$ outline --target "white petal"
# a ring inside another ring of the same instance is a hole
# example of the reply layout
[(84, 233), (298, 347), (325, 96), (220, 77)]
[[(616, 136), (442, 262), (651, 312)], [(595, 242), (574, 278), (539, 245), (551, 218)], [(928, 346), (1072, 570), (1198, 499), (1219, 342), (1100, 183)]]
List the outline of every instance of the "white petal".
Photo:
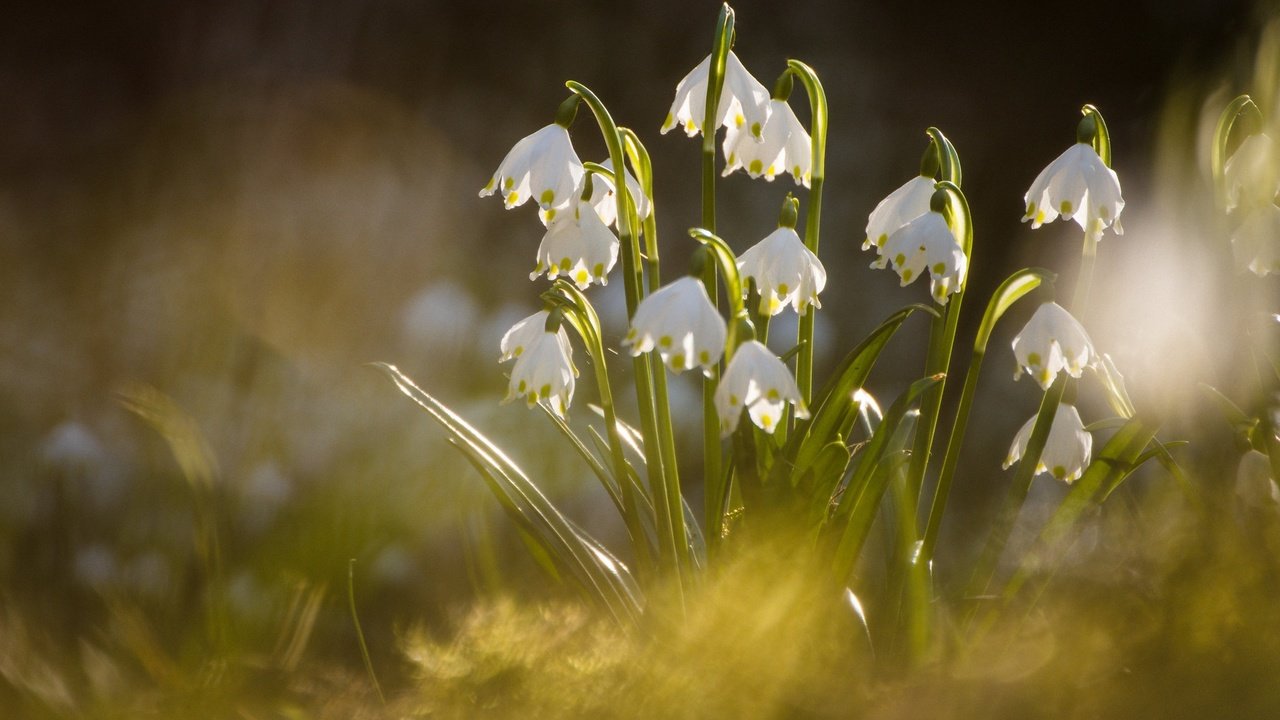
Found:
[(935, 183), (931, 178), (917, 176), (893, 191), (879, 203), (869, 216), (866, 231), (866, 238), (862, 246), (864, 250), (874, 246), (882, 249), (890, 234), (912, 220), (930, 211), (930, 201), (935, 190)]

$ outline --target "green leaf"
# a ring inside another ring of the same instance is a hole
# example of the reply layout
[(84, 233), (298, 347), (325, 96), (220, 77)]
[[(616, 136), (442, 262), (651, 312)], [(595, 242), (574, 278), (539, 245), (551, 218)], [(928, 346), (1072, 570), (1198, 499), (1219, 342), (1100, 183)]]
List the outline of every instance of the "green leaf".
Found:
[(909, 434), (896, 432), (918, 397), (943, 379), (944, 375), (938, 374), (915, 381), (892, 405), (872, 438), (864, 449), (861, 460), (835, 510), (831, 525), (835, 527), (843, 526), (834, 564), (837, 579), (842, 582), (851, 572), (874, 520), (882, 496), (887, 486), (892, 469), (910, 457), (909, 453), (902, 449)]
[(500, 448), (449, 408), (421, 389), (394, 366), (386, 363), (373, 363), (395, 383), (399, 390), (422, 408), (446, 430), (454, 444), (475, 467), (509, 516), (526, 530), (555, 561), (559, 567), (575, 579), (580, 589), (606, 609), (622, 624), (631, 624), (639, 618), (643, 605), (639, 590), (629, 570), (601, 544), (570, 521)]
[[(810, 467), (823, 447), (837, 439), (848, 415), (859, 413), (854, 398), (854, 392), (863, 387), (881, 352), (909, 315), (918, 310), (937, 317), (937, 311), (925, 305), (909, 305), (891, 315), (844, 358), (833, 374), (827, 386), (818, 395), (810, 420), (797, 426), (781, 455), (787, 461), (776, 463), (775, 468), (790, 469), (790, 481), (793, 487)], [(830, 493), (833, 487), (821, 485), (808, 489), (815, 497)]]

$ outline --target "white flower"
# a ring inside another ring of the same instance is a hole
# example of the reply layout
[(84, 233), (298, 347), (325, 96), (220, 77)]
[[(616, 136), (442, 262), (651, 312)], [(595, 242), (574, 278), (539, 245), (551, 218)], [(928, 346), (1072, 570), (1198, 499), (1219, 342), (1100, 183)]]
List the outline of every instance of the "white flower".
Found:
[(657, 348), (662, 359), (672, 371), (678, 373), (698, 365), (708, 369), (718, 362), (723, 352), (727, 331), (725, 323), (712, 304), (702, 283), (697, 277), (685, 276), (649, 295), (637, 307), (629, 330), (621, 344), (629, 346), (632, 356)]
[[(1060, 404), (1057, 408), (1050, 432), (1034, 474), (1049, 472), (1057, 479), (1070, 483), (1079, 478), (1090, 462), (1093, 437), (1085, 429), (1078, 413), (1072, 405)], [(1033, 416), (1023, 426), (1016, 435), (1003, 466), (1005, 470), (1024, 455), (1037, 418)]]
[[(521, 356), (527, 348), (541, 340), (541, 335), (546, 333), (545, 327), (549, 314), (545, 309), (531, 315), (517, 322), (504, 334), (500, 342), (500, 349), (501, 355), (498, 362), (504, 362)], [(562, 327), (556, 332), (557, 340), (566, 356), (571, 357), (571, 349), (566, 331)]]
[(535, 269), (530, 275), (531, 281), (544, 272), (552, 280), (563, 273), (581, 289), (586, 289), (590, 283), (607, 284), (607, 275), (616, 262), (619, 251), (619, 241), (588, 203), (576, 199), (572, 204), (572, 212), (561, 213), (551, 221), (538, 249)]
[(968, 258), (945, 219), (940, 213), (930, 210), (912, 220), (891, 233), (884, 246), (880, 248), (881, 256), (872, 263), (872, 267), (883, 268), (889, 262), (901, 278), (901, 286), (905, 286), (920, 276), (927, 267), (931, 278), (931, 294), (937, 303), (946, 304), (949, 294), (962, 291), (967, 274)]
[(1022, 222), (1032, 221), (1032, 229), (1036, 228), (1059, 217), (1074, 219), (1086, 232), (1099, 231), (1113, 224), (1116, 234), (1123, 234), (1118, 217), (1125, 206), (1117, 174), (1103, 162), (1089, 143), (1076, 143), (1048, 165), (1037, 177), (1024, 197), (1027, 209)]
[(917, 176), (895, 190), (879, 202), (869, 217), (862, 249), (867, 250), (874, 246), (881, 254), (889, 235), (912, 220), (929, 211), (931, 198), (936, 189), (934, 179), (923, 176)]
[(1093, 366), (1097, 361), (1097, 354), (1087, 333), (1077, 320), (1066, 310), (1056, 303), (1050, 302), (1041, 305), (1013, 341), (1012, 346), (1018, 365), (1014, 375), (1015, 380), (1019, 378), (1024, 370), (1046, 390), (1060, 371), (1065, 369), (1072, 377), (1079, 378), (1084, 368)]
[[(727, 55), (722, 92), (717, 106), (716, 125), (738, 129), (745, 125), (753, 137), (760, 138), (771, 111), (769, 91), (747, 71), (731, 50)], [(679, 124), (690, 138), (701, 132), (706, 112), (707, 85), (711, 58), (708, 56), (678, 83), (674, 101), (661, 129), (664, 134)]]
[(752, 179), (762, 177), (771, 182), (778, 172), (790, 172), (796, 183), (808, 187), (810, 183), (812, 148), (810, 136), (787, 102), (775, 99), (770, 101), (771, 111), (759, 139), (737, 127), (729, 127), (722, 147), (727, 163), (721, 175), (725, 176), (742, 167)]
[(1280, 186), (1280, 162), (1273, 141), (1265, 134), (1254, 134), (1246, 137), (1225, 164), (1223, 174), (1227, 195), (1226, 209), (1230, 211), (1239, 206), (1249, 206), (1272, 204)]
[(1280, 208), (1273, 204), (1266, 204), (1247, 211), (1244, 219), (1231, 236), (1231, 242), (1234, 256), (1238, 265), (1261, 277), (1274, 273), (1280, 275)]
[(818, 296), (826, 284), (826, 272), (818, 257), (805, 246), (793, 228), (784, 226), (779, 228), (742, 254), (736, 262), (743, 280), (754, 278), (760, 293), (760, 314), (777, 315), (789, 303), (799, 315), (805, 315), (809, 306), (821, 307)]
[[(592, 174), (592, 191), (589, 202), (605, 225), (616, 226), (617, 205), (614, 193), (614, 184), (612, 175)], [(639, 182), (629, 171), (624, 169), (625, 183), (636, 206), (637, 215), (641, 221), (648, 218), (652, 212), (652, 205), (649, 198), (643, 191)], [(603, 167), (613, 170), (611, 158), (600, 163)]]
[(527, 334), (528, 343), (517, 357), (511, 372), (508, 393), (503, 402), (509, 402), (518, 397), (524, 398), (530, 407), (539, 402), (545, 403), (554, 413), (564, 418), (572, 399), (577, 372), (573, 365), (568, 344), (562, 341), (563, 328), (556, 333), (543, 332)]
[(731, 357), (714, 395), (714, 402), (719, 416), (722, 435), (731, 434), (737, 427), (742, 409), (746, 408), (753, 422), (766, 432), (773, 433), (781, 417), (786, 403), (792, 403), (797, 417), (804, 418), (808, 415), (796, 383), (789, 369), (767, 346), (752, 339), (740, 345)]
[(583, 167), (573, 148), (566, 128), (556, 124), (551, 124), (520, 140), (508, 153), (491, 179), (479, 193), (482, 198), (500, 189), (507, 208), (518, 206), (533, 197), (544, 213), (567, 205), (579, 187), (584, 171)]

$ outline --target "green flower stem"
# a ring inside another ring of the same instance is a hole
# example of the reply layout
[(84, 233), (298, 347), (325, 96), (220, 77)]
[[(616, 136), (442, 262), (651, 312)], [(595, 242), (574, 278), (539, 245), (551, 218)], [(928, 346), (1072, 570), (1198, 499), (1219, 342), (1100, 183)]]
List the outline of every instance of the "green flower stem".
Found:
[(943, 461), (917, 563), (926, 564), (932, 561), (942, 519), (957, 466), (978, 379), (988, 343), (995, 324), (1013, 303), (1045, 282), (1051, 282), (1055, 276), (1048, 271), (1039, 269), (1025, 269), (1011, 275), (993, 294), (975, 338), (973, 351), (963, 386), (961, 396)]
[(632, 166), (635, 170), (643, 192), (650, 202), (650, 212), (648, 217), (643, 220), (643, 234), (645, 242), (644, 257), (648, 292), (652, 293), (661, 287), (658, 238), (656, 218), (657, 210), (654, 198), (652, 165), (649, 154), (634, 131), (622, 126), (619, 130), (623, 138), (626, 151)]
[[(719, 99), (722, 92), (726, 60), (733, 41), (735, 18), (732, 8), (724, 2), (717, 20), (709, 66), (707, 92), (702, 131), (701, 162), (702, 201), (701, 226), (714, 234), (716, 227), (715, 183), (716, 177), (715, 149), (717, 130), (716, 122)], [(703, 384), (703, 431), (704, 485), (708, 488), (721, 482), (722, 472), (722, 449), (714, 397), (720, 374), (719, 367), (713, 367), (705, 374)], [(717, 521), (706, 528), (711, 546), (718, 545), (721, 532), (721, 524), (718, 519), (722, 510), (717, 507), (712, 493), (706, 493), (705, 515), (709, 522), (714, 515)], [(702, 280), (713, 305), (718, 306), (718, 286), (715, 268), (709, 266), (703, 270)]]
[[(945, 374), (948, 373), (962, 303), (965, 292), (963, 286), (949, 300), (944, 312), (932, 320), (929, 346), (926, 362), (925, 375), (944, 375), (935, 386), (931, 387), (922, 395), (919, 420), (916, 429), (909, 468), (910, 489), (917, 505), (928, 465), (945, 388)], [(956, 231), (963, 250), (971, 265), (973, 234), (972, 221), (967, 201), (958, 186), (948, 180), (939, 182), (940, 189), (946, 189), (951, 201), (951, 222)]]
[[(647, 473), (658, 521), (660, 556), (663, 566), (675, 581), (677, 591), (683, 598), (681, 568), (688, 564), (683, 513), (671, 514), (671, 494), (676, 494), (674, 506), (679, 508), (679, 485), (676, 466), (667, 467), (663, 461), (659, 417), (669, 417), (669, 410), (657, 408), (653, 384), (654, 372), (651, 353), (642, 353), (633, 359), (636, 395), (645, 441), (644, 450)], [(639, 240), (632, 231), (630, 196), (625, 189), (625, 158), (622, 136), (607, 109), (594, 93), (580, 83), (569, 81), (565, 85), (590, 107), (600, 128), (613, 165), (619, 236), (629, 321), (642, 296)]]
[(985, 595), (992, 580), (999, 560), (1027, 495), (1051, 428), (1056, 411), (1070, 378), (1066, 373), (1060, 373), (1043, 397), (1026, 449), (1020, 461), (1001, 510), (993, 526), (986, 545), (972, 576), (965, 595), (970, 598), (977, 598)]
[(653, 560), (649, 553), (649, 544), (643, 528), (639, 506), (632, 484), (627, 477), (629, 471), (619, 430), (598, 315), (584, 294), (570, 282), (560, 278), (544, 296), (561, 308), (570, 324), (578, 333), (591, 358), (606, 426), (606, 435), (610, 451), (615, 481), (621, 493), (624, 522), (633, 545), (642, 576), (649, 576)]
[[(791, 58), (788, 62), (788, 69), (804, 86), (808, 96), (811, 112), (811, 124), (810, 133), (812, 145), (810, 188), (805, 224), (804, 245), (816, 255), (819, 247), (822, 194), (825, 176), (825, 152), (828, 118), (828, 110), (824, 89), (815, 72), (809, 65)], [(812, 400), (815, 311), (811, 309), (800, 318), (797, 341), (800, 347), (796, 370), (797, 385), (806, 407)]]

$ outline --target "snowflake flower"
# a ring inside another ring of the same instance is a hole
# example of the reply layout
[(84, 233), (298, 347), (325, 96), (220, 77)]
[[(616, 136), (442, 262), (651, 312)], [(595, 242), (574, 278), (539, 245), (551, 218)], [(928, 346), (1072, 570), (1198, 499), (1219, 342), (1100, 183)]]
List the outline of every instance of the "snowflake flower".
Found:
[[(515, 363), (511, 372), (508, 393), (503, 402), (509, 402), (519, 397), (524, 398), (530, 408), (539, 403), (544, 403), (557, 415), (564, 419), (572, 399), (577, 372), (572, 362), (570, 346), (562, 328), (556, 332), (526, 332), (521, 339), (525, 341), (518, 353), (513, 352)], [(508, 335), (517, 330), (513, 328)], [(504, 337), (504, 346), (508, 340)]]
[(771, 182), (778, 172), (790, 172), (797, 184), (809, 187), (812, 157), (812, 144), (809, 134), (786, 101), (774, 99), (770, 101), (771, 112), (759, 138), (736, 127), (729, 127), (722, 147), (727, 163), (721, 175), (727, 176), (739, 168), (744, 169), (752, 179), (762, 177)]
[(616, 262), (619, 251), (619, 241), (588, 203), (578, 200), (572, 204), (572, 212), (560, 214), (550, 222), (538, 250), (535, 269), (530, 275), (531, 281), (544, 272), (549, 280), (553, 280), (561, 274), (567, 276), (581, 289), (585, 289), (593, 282), (603, 285), (607, 284), (607, 275)]
[(1056, 303), (1050, 302), (1041, 305), (1013, 341), (1012, 346), (1018, 365), (1014, 375), (1016, 381), (1025, 369), (1046, 391), (1060, 371), (1065, 369), (1071, 377), (1079, 378), (1085, 367), (1092, 367), (1097, 361), (1097, 354), (1087, 333), (1077, 320), (1066, 310)]
[(714, 402), (719, 416), (722, 436), (730, 434), (737, 428), (741, 412), (745, 407), (754, 424), (771, 434), (780, 420), (786, 403), (791, 403), (795, 408), (795, 415), (800, 418), (809, 417), (798, 388), (789, 368), (766, 346), (754, 339), (741, 344), (731, 357), (714, 395)]
[(792, 227), (782, 226), (738, 257), (737, 265), (743, 280), (754, 278), (760, 293), (759, 313), (770, 315), (778, 315), (788, 303), (799, 315), (804, 315), (810, 306), (821, 307), (818, 296), (826, 285), (826, 272), (819, 258), (806, 247)]
[[(1069, 484), (1080, 478), (1090, 462), (1093, 436), (1085, 429), (1078, 413), (1072, 405), (1060, 404), (1057, 408), (1050, 432), (1034, 474), (1049, 472), (1056, 478)], [(1033, 416), (1022, 427), (1016, 435), (1003, 466), (1005, 470), (1023, 457), (1037, 418)]]
[[(735, 54), (731, 50), (726, 57), (723, 87), (717, 107), (716, 127), (740, 128), (746, 126), (751, 135), (759, 139), (771, 112), (769, 91), (747, 71)], [(707, 89), (711, 57), (708, 56), (678, 83), (674, 101), (661, 129), (663, 135), (679, 124), (690, 138), (700, 134), (705, 117)]]
[(1022, 222), (1031, 221), (1033, 230), (1059, 217), (1074, 219), (1086, 232), (1099, 231), (1108, 226), (1113, 226), (1116, 234), (1124, 234), (1118, 218), (1125, 206), (1117, 174), (1104, 163), (1090, 144), (1079, 141), (1049, 164), (1037, 177), (1024, 197), (1027, 209)]
[(536, 199), (543, 213), (566, 206), (573, 198), (580, 184), (584, 169), (572, 145), (566, 127), (553, 123), (522, 139), (510, 150), (491, 179), (479, 193), (482, 198), (500, 190), (508, 209), (521, 205), (530, 198)]
[(936, 189), (934, 179), (923, 176), (916, 176), (895, 190), (879, 202), (869, 217), (862, 249), (867, 250), (874, 246), (880, 254), (890, 234), (909, 222), (929, 211), (931, 198)]
[(716, 364), (723, 353), (727, 330), (725, 323), (711, 302), (701, 281), (697, 277), (685, 276), (649, 295), (637, 306), (631, 326), (622, 344), (629, 347), (633, 356), (656, 348), (662, 359), (672, 371), (678, 373), (698, 365), (707, 370)]
[(880, 252), (880, 257), (870, 265), (875, 268), (882, 268), (890, 263), (901, 279), (901, 286), (905, 286), (921, 276), (926, 267), (931, 277), (931, 294), (936, 303), (945, 305), (949, 295), (963, 289), (967, 273), (968, 257), (941, 213), (929, 210), (892, 232)]

